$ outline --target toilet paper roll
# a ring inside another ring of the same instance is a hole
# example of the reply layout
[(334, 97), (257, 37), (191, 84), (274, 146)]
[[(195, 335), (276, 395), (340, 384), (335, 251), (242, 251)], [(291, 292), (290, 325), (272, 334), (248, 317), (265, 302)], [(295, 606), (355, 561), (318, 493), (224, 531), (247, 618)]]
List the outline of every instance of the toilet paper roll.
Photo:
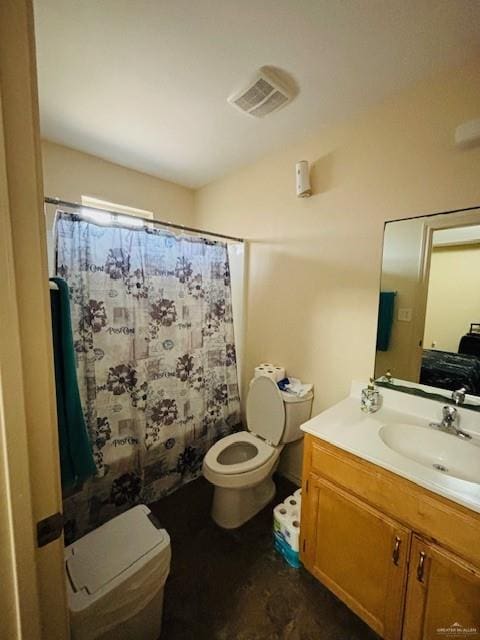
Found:
[(275, 507), (273, 511), (274, 517), (278, 517), (279, 520), (281, 520), (282, 516), (286, 516), (287, 514), (287, 510), (284, 504), (282, 503), (281, 503)]
[(298, 509), (294, 509), (290, 506), (283, 503), (274, 508), (274, 520), (281, 524), (283, 526), (291, 522), (295, 519), (299, 519), (300, 515)]
[(292, 518), (288, 520), (285, 526), (284, 536), (287, 542), (294, 551), (299, 551), (300, 531), (300, 520), (297, 518)]
[(285, 507), (287, 510), (288, 514), (294, 516), (298, 517), (300, 513), (301, 505), (301, 501), (298, 497), (293, 494), (287, 498), (284, 502)]
[[(288, 502), (288, 497), (283, 504), (277, 506), (279, 516), (289, 517), (290, 519), (295, 518), (300, 518), (300, 506), (297, 501)], [(291, 503), (294, 502), (294, 504)]]
[(275, 507), (273, 512), (274, 520), (274, 529), (283, 533), (283, 530), (289, 521), (288, 517), (289, 515), (288, 511), (285, 505), (282, 503)]

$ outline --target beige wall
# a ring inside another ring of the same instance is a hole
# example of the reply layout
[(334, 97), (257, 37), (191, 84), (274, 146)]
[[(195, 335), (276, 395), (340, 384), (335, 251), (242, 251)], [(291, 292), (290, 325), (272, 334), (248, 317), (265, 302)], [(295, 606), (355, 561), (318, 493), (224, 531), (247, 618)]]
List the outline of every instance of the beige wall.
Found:
[(42, 141), (42, 153), (45, 195), (80, 203), (82, 194), (129, 206), (153, 211), (155, 218), (190, 225), (193, 221), (193, 190), (144, 174), (78, 151), (47, 141)]
[(457, 352), (460, 339), (468, 330), (471, 322), (480, 322), (480, 244), (436, 248), (432, 250), (431, 259), (424, 344), (426, 348), (433, 348), (445, 351)]
[[(42, 144), (42, 155), (45, 195), (62, 199), (72, 202), (81, 202), (82, 195), (94, 197), (114, 203), (152, 211), (156, 219), (175, 222), (191, 226), (194, 221), (194, 195), (191, 189), (108, 162), (94, 156), (44, 140)], [(56, 207), (48, 204), (46, 210), (48, 262), (50, 275), (54, 274), (52, 229)]]
[[(454, 127), (480, 115), (480, 62), (478, 58), (464, 67), (422, 83), (397, 95), (349, 124), (322, 130), (299, 144), (288, 148), (200, 189), (196, 194), (196, 221), (199, 226), (248, 238), (250, 242), (245, 382), (257, 362), (264, 360), (284, 364), (290, 374), (315, 384), (314, 415), (347, 395), (352, 378), (366, 379), (373, 372), (383, 225), (386, 220), (475, 205), (480, 202), (480, 148), (460, 151), (452, 145)], [(294, 163), (300, 159), (308, 159), (312, 165), (313, 198), (297, 199), (294, 192)], [(299, 446), (287, 451), (283, 464), (290, 474), (299, 474)]]

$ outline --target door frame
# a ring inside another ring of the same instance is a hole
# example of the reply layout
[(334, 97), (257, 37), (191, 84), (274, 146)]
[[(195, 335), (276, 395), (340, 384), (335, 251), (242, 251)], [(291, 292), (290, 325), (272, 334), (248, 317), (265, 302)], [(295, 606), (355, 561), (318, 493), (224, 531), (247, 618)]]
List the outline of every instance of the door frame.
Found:
[[(20, 342), (11, 238), (11, 230), (2, 121), (0, 121), (0, 274), (0, 297), (2, 301), (0, 308), (0, 447), (1, 457), (0, 466), (2, 493), (2, 515), (0, 519), (1, 539), (2, 582), (2, 609), (8, 617), (2, 619), (0, 626), (2, 637), (23, 638), (40, 638), (40, 616), (38, 590), (35, 562), (34, 526), (31, 497), (27, 431), (24, 403), (24, 392)], [(10, 565), (7, 577), (6, 564)]]
[(0, 593), (14, 609), (15, 633), (11, 638), (68, 640), (69, 632), (64, 567), (63, 537), (57, 538), (39, 549), (36, 538), (36, 528), (39, 521), (62, 510), (61, 496), (48, 279), (37, 83), (32, 0), (3, 0), (0, 4), (0, 89), (1, 111), (0, 164), (0, 285), (2, 330), (0, 336), (0, 471), (5, 479), (8, 522), (0, 522), (10, 542), (11, 577), (9, 587)]
[(433, 235), (435, 231), (453, 228), (467, 227), (480, 224), (480, 209), (459, 211), (431, 216), (426, 219), (423, 227), (418, 279), (419, 283), (415, 303), (415, 314), (412, 338), (412, 346), (410, 362), (411, 380), (419, 380), (424, 343), (426, 316), (432, 251), (433, 245)]

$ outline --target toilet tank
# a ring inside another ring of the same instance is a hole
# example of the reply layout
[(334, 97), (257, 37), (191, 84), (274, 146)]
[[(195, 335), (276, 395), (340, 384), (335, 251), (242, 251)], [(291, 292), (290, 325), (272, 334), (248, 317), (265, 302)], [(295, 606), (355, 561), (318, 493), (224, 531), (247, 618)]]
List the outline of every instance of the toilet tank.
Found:
[(284, 401), (285, 411), (285, 425), (283, 435), (281, 441), (284, 444), (295, 441), (303, 437), (303, 433), (299, 427), (310, 418), (313, 398), (313, 392), (309, 392), (306, 396), (300, 398), (289, 393), (285, 392), (281, 392)]

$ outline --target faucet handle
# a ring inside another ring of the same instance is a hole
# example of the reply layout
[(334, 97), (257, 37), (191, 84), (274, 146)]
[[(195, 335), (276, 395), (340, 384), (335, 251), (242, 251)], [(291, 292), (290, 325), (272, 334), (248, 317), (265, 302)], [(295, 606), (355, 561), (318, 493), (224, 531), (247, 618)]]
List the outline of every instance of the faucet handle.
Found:
[(462, 388), (452, 392), (451, 398), (453, 399), (456, 405), (460, 405), (464, 403), (466, 394), (467, 393), (467, 389), (466, 387), (462, 387)]

